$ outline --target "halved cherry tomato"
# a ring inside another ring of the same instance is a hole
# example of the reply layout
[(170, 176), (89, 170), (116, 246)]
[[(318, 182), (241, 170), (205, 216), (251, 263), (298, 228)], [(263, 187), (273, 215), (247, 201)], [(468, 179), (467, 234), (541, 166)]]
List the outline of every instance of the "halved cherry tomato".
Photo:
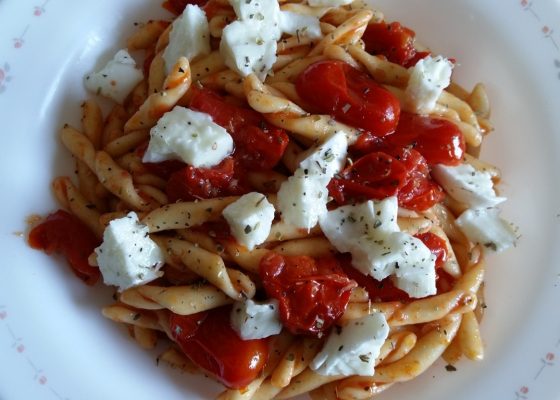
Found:
[(382, 199), (387, 197), (396, 195), (401, 187), (405, 184), (408, 171), (403, 163), (390, 155), (382, 152), (373, 152), (364, 156), (342, 171), (337, 178), (333, 178), (329, 184), (329, 191), (331, 195), (338, 203), (357, 202), (363, 201), (369, 199)]
[(447, 249), (446, 242), (442, 238), (435, 234), (430, 232), (415, 235), (415, 237), (421, 240), (430, 250), (436, 257), (436, 268), (441, 268), (447, 259)]
[(206, 199), (229, 195), (240, 195), (248, 192), (250, 189), (241, 185), (239, 179), (234, 179), (235, 170), (234, 161), (230, 156), (214, 167), (208, 168), (196, 168), (189, 165), (171, 174), (166, 187), (166, 192), (170, 202), (175, 202), (179, 200), (188, 201), (196, 199)]
[(305, 256), (284, 256), (271, 252), (262, 259), (260, 265), (260, 274), (265, 290), (269, 296), (278, 300), (281, 319), (284, 326), (294, 334), (308, 334), (319, 336), (333, 325), (343, 313), (348, 303), (351, 291), (357, 284), (347, 277), (335, 257), (327, 257), (316, 259)]
[(269, 346), (268, 339), (242, 340), (230, 326), (230, 315), (231, 307), (227, 306), (208, 311), (186, 316), (179, 315), (172, 313), (169, 320), (170, 330), (174, 340), (185, 354), (198, 366), (207, 371), (228, 387), (238, 389), (244, 388), (258, 376), (264, 367), (268, 358)]
[(443, 199), (443, 190), (430, 178), (429, 169), (423, 157), (414, 150), (404, 148), (390, 149), (391, 155), (384, 152), (372, 152), (362, 157), (342, 171), (339, 175), (331, 180), (328, 186), (330, 194), (337, 203), (344, 204), (372, 199), (380, 200), (390, 196), (397, 195), (400, 206), (419, 211), (427, 209)]
[(352, 126), (366, 130), (377, 136), (383, 136), (393, 133), (396, 128), (400, 113), (400, 104), (398, 99), (389, 91), (377, 83), (366, 74), (341, 61), (335, 60), (324, 60), (310, 65), (299, 76), (296, 82), (296, 88), (297, 92), (311, 112), (330, 114), (335, 118)]
[(446, 120), (404, 112), (401, 112), (398, 125), (394, 133), (383, 138), (379, 138), (368, 132), (361, 134), (350, 150), (354, 155), (362, 155), (374, 151), (394, 152), (403, 147), (412, 148), (420, 153), (430, 165), (441, 164), (452, 166), (460, 164), (465, 152), (465, 140), (459, 128), (454, 124)]
[(408, 28), (403, 26), (398, 22), (393, 22), (388, 24), (384, 22), (369, 24), (362, 38), (366, 46), (366, 51), (371, 54), (378, 55), (383, 55), (390, 61), (401, 65), (407, 68), (415, 65), (417, 61), (429, 55), (429, 52), (419, 52), (415, 49), (414, 44), (415, 32)]
[(43, 250), (48, 254), (55, 252), (63, 254), (71, 267), (75, 275), (88, 285), (94, 285), (100, 277), (100, 273), (99, 268), (90, 266), (88, 262), (88, 258), (94, 250), (101, 242), (87, 226), (74, 216), (63, 210), (58, 210), (47, 217), (45, 221), (32, 229), (29, 235), (28, 242), (32, 248)]
[(396, 132), (392, 135), (387, 137), (387, 143), (394, 147), (404, 147), (411, 146), (423, 156), (430, 165), (439, 164), (454, 166), (461, 164), (465, 151), (465, 140), (459, 128), (453, 123), (446, 120), (424, 116), (406, 112), (402, 112)]
[(193, 94), (189, 106), (194, 110), (204, 112), (210, 115), (215, 123), (225, 128), (231, 135), (235, 144), (234, 158), (238, 159), (245, 168), (261, 170), (273, 168), (280, 160), (289, 141), (288, 136), (285, 131), (272, 125), (265, 121), (261, 114), (251, 109), (229, 103), (220, 95), (208, 89), (193, 87)]

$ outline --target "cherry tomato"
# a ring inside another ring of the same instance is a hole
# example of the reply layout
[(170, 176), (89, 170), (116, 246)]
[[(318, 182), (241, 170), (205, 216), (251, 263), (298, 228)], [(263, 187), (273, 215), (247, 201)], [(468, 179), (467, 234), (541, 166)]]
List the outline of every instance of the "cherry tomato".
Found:
[(348, 278), (334, 256), (317, 259), (305, 256), (283, 256), (276, 253), (270, 253), (261, 260), (260, 267), (260, 275), (265, 289), (268, 295), (278, 300), (281, 319), (284, 326), (294, 334), (307, 334), (319, 336), (333, 325), (344, 312), (348, 303), (351, 291), (357, 284)]
[(88, 258), (96, 247), (100, 245), (100, 240), (78, 219), (74, 216), (63, 210), (58, 210), (47, 217), (45, 221), (32, 229), (29, 235), (28, 241), (31, 247), (42, 250), (49, 254), (56, 252), (63, 254), (71, 267), (75, 275), (88, 285), (94, 285), (100, 277), (100, 273), (99, 268), (90, 266), (88, 262)]
[(447, 249), (446, 242), (442, 238), (435, 234), (430, 232), (415, 235), (415, 237), (421, 240), (430, 250), (436, 257), (436, 268), (441, 268), (447, 259)]
[(422, 211), (432, 206), (443, 199), (443, 190), (430, 178), (428, 165), (422, 156), (414, 150), (403, 148), (392, 149), (388, 147), (389, 154), (382, 152), (373, 152), (365, 155), (346, 168), (336, 177), (331, 180), (328, 186), (329, 193), (337, 203), (344, 204), (372, 199), (381, 200), (387, 197), (397, 195), (400, 206), (414, 210)]
[(430, 165), (439, 164), (454, 166), (461, 164), (465, 151), (465, 140), (459, 128), (453, 123), (446, 120), (419, 115), (411, 113), (402, 112), (396, 132), (392, 135), (387, 137), (387, 143), (395, 147), (402, 147), (411, 146), (423, 156)]
[(405, 183), (407, 175), (407, 170), (404, 164), (390, 155), (382, 152), (373, 152), (361, 158), (345, 169), (339, 174), (340, 178), (333, 178), (328, 187), (331, 195), (338, 203), (357, 202), (363, 201), (369, 199), (382, 199), (387, 197), (396, 195), (398, 191)]
[(415, 32), (410, 29), (403, 26), (398, 22), (393, 22), (388, 24), (384, 22), (369, 24), (362, 38), (366, 46), (366, 51), (375, 55), (383, 55), (390, 61), (401, 65), (407, 68), (415, 65), (417, 61), (429, 55), (429, 52), (419, 52), (415, 49), (414, 44)]
[(383, 138), (379, 138), (368, 132), (361, 134), (350, 150), (354, 155), (362, 155), (374, 151), (384, 151), (389, 153), (397, 151), (403, 147), (412, 148), (420, 153), (430, 165), (441, 164), (452, 166), (460, 164), (465, 152), (465, 140), (459, 128), (451, 122), (441, 119), (405, 112), (401, 112), (397, 128), (394, 133)]
[(230, 315), (231, 307), (227, 306), (208, 311), (186, 316), (171, 314), (169, 319), (170, 329), (174, 340), (185, 354), (197, 365), (211, 374), (229, 388), (240, 389), (245, 387), (257, 377), (265, 366), (268, 357), (269, 349), (268, 339), (242, 340), (230, 326)]
[(230, 156), (214, 167), (208, 168), (198, 168), (188, 165), (171, 174), (166, 187), (166, 192), (170, 202), (175, 202), (179, 200), (188, 201), (196, 199), (205, 199), (230, 195), (240, 195), (248, 192), (250, 188), (240, 186), (240, 179), (234, 179), (234, 161)]
[(234, 158), (238, 159), (243, 166), (251, 170), (271, 169), (279, 162), (289, 141), (288, 136), (284, 130), (273, 126), (264, 120), (261, 114), (251, 109), (229, 103), (220, 95), (208, 89), (200, 88), (193, 88), (193, 95), (190, 102), (189, 108), (209, 114), (215, 123), (225, 128), (231, 135), (235, 144)]
[(411, 210), (422, 211), (431, 207), (435, 204), (443, 200), (445, 195), (441, 187), (431, 179), (429, 168), (423, 156), (417, 151), (405, 148), (401, 149), (392, 153), (398, 160), (404, 164), (407, 171), (407, 176), (404, 184), (399, 190), (397, 195), (400, 206)]
[(336, 119), (355, 127), (366, 130), (377, 136), (384, 136), (394, 132), (399, 118), (400, 110), (399, 100), (389, 91), (377, 83), (366, 74), (341, 61), (335, 60), (324, 60), (310, 65), (299, 76), (296, 82), (296, 91), (311, 112), (333, 115)]

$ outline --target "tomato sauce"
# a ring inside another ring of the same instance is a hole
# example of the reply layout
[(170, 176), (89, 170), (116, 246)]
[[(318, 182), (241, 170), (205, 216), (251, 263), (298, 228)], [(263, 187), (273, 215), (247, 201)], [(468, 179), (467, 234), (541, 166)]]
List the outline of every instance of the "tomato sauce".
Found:
[(32, 229), (29, 235), (28, 241), (31, 247), (37, 249), (45, 251), (47, 254), (60, 253), (65, 257), (75, 275), (88, 285), (94, 285), (98, 280), (100, 276), (99, 268), (90, 266), (87, 259), (101, 242), (90, 229), (74, 216), (63, 210), (59, 210), (51, 214), (42, 223)]

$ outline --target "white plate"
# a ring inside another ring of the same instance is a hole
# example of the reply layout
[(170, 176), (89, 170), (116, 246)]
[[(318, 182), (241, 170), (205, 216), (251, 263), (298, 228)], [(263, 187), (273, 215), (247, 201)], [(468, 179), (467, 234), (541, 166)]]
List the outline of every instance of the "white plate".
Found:
[[(24, 399), (188, 399), (209, 398), (220, 389), (212, 383), (156, 366), (154, 354), (140, 350), (120, 327), (104, 319), (99, 312), (100, 307), (111, 302), (111, 290), (87, 288), (74, 278), (62, 261), (29, 249), (18, 232), (26, 231), (26, 218), (33, 213), (45, 214), (56, 207), (48, 184), (55, 175), (71, 173), (73, 166), (57, 141), (57, 131), (64, 122), (79, 124), (79, 105), (85, 95), (81, 82), (84, 73), (90, 71), (100, 57), (109, 55), (123, 46), (126, 35), (133, 29), (133, 23), (164, 12), (159, 9), (159, 1), (0, 0), (0, 191), (2, 202), (0, 224), (0, 398), (5, 400)], [(493, 105), (493, 121), (497, 129), (484, 146), (483, 157), (499, 165), (504, 173), (502, 190), (510, 199), (504, 208), (504, 215), (519, 225), (522, 237), (517, 248), (488, 261), (487, 290), (488, 311), (482, 327), (487, 350), (484, 362), (460, 362), (457, 372), (448, 372), (439, 363), (420, 378), (393, 388), (379, 399), (454, 399), (547, 400), (560, 398), (560, 239), (560, 162), (560, 2), (545, 0), (499, 1), (385, 0), (378, 2), (389, 18), (399, 20), (416, 30), (421, 41), (431, 46), (434, 51), (458, 59), (455, 78), (469, 88), (479, 80), (486, 82)]]

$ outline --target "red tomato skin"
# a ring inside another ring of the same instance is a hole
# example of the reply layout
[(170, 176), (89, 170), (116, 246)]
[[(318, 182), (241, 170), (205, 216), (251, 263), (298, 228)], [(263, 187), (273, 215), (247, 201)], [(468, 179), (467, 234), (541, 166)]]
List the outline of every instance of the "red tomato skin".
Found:
[(366, 46), (366, 51), (371, 54), (385, 56), (389, 61), (403, 66), (407, 68), (415, 65), (418, 60), (429, 55), (429, 52), (417, 52), (414, 45), (415, 32), (408, 28), (403, 26), (398, 22), (393, 22), (388, 24), (384, 22), (369, 24), (362, 38)]
[(402, 147), (411, 146), (423, 156), (429, 165), (440, 164), (451, 166), (460, 165), (464, 156), (466, 146), (464, 138), (458, 127), (453, 123), (446, 120), (424, 116), (406, 112), (402, 112), (401, 116), (395, 133), (387, 138), (387, 142), (390, 146), (397, 147)]
[(215, 92), (204, 88), (193, 88), (193, 95), (188, 106), (192, 109), (209, 114), (215, 123), (226, 129), (231, 135), (235, 144), (234, 158), (238, 160), (246, 168), (250, 170), (267, 170), (273, 168), (281, 159), (289, 140), (287, 133), (283, 130), (272, 125), (265, 121), (261, 114), (251, 109), (229, 103), (221, 96)]
[(383, 136), (393, 133), (397, 125), (400, 113), (400, 103), (395, 96), (364, 73), (341, 61), (335, 60), (323, 60), (310, 65), (298, 77), (296, 83), (296, 91), (311, 112), (333, 115), (335, 119), (355, 127), (366, 130), (377, 136)]
[(242, 389), (259, 376), (267, 361), (269, 350), (268, 339), (242, 340), (230, 325), (230, 317), (231, 307), (226, 306), (212, 310), (186, 316), (171, 313), (169, 321), (173, 339), (181, 349), (194, 363), (214, 376), (227, 387), (235, 389)]
[(49, 255), (55, 252), (60, 253), (65, 257), (75, 275), (88, 285), (94, 285), (98, 280), (100, 276), (99, 268), (90, 266), (88, 262), (88, 258), (94, 250), (101, 242), (89, 228), (73, 215), (63, 210), (58, 210), (47, 217), (43, 222), (32, 229), (29, 235), (28, 242), (32, 248), (43, 250)]
[(348, 278), (334, 257), (328, 257), (317, 259), (305, 256), (283, 256), (276, 253), (270, 253), (261, 260), (260, 267), (260, 274), (265, 290), (269, 296), (278, 300), (281, 319), (284, 327), (295, 334), (303, 334), (315, 336), (320, 336), (325, 332), (340, 318), (347, 306), (352, 289), (356, 286), (356, 283)]
[(241, 186), (240, 179), (234, 179), (236, 165), (232, 157), (228, 157), (215, 167), (207, 168), (198, 168), (188, 165), (171, 174), (166, 186), (166, 192), (170, 202), (183, 201), (189, 201), (197, 199), (207, 199), (217, 197), (232, 195), (239, 195), (247, 193), (251, 188)]
[(436, 268), (441, 268), (446, 261), (448, 257), (447, 250), (447, 246), (445, 240), (435, 234), (430, 232), (415, 235), (415, 237), (421, 240), (430, 250), (436, 257)]

